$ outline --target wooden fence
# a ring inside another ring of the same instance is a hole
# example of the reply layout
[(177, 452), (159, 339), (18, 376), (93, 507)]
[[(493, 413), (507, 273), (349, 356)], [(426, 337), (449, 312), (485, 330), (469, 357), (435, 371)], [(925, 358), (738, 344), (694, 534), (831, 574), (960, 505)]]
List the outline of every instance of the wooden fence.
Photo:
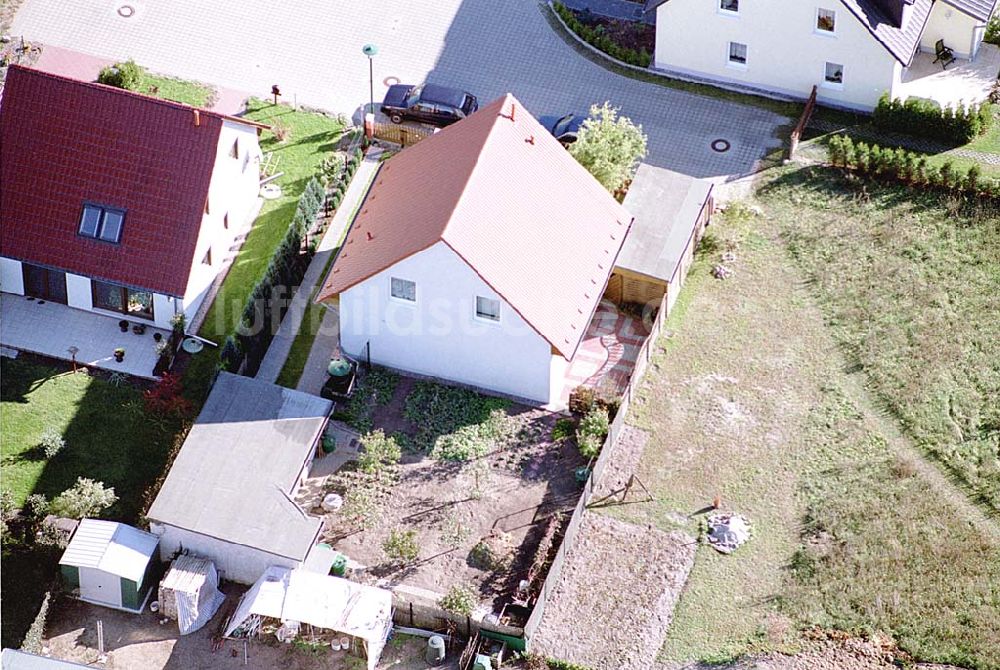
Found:
[(407, 126), (396, 124), (375, 123), (373, 129), (373, 133), (376, 138), (380, 140), (401, 145), (403, 148), (415, 144), (421, 140), (435, 133), (434, 129), (416, 126)]
[(791, 135), (788, 154), (789, 159), (793, 158), (805, 129), (808, 125), (816, 105), (818, 89), (815, 84), (805, 105), (803, 112)]
[(609, 433), (584, 485), (584, 489), (566, 528), (562, 542), (551, 565), (531, 614), (524, 628), (524, 637), (527, 649), (531, 649), (531, 638), (542, 620), (547, 602), (559, 580), (567, 554), (573, 548), (583, 517), (606, 468), (614, 456), (614, 446), (626, 426), (626, 418), (630, 405), (639, 389), (646, 371), (655, 353), (655, 345), (661, 332), (667, 309), (667, 296), (664, 295), (650, 332), (639, 351), (634, 369), (622, 397), (620, 407), (609, 428)]

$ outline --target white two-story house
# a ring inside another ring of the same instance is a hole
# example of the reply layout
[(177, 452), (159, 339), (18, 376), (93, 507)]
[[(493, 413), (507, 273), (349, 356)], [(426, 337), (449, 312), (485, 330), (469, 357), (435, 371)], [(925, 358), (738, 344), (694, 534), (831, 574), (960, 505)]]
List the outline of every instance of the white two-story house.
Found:
[(173, 315), (184, 313), (190, 321), (205, 297), (236, 237), (258, 210), (260, 148), (257, 140), (261, 124), (94, 83), (82, 82), (23, 67), (10, 66), (0, 104), (0, 290), (168, 329)]
[[(873, 109), (881, 95), (888, 92), (894, 97), (907, 97), (908, 70), (920, 52), (934, 54), (939, 41), (959, 59), (969, 60), (978, 57), (988, 21), (996, 9), (997, 0), (646, 0), (646, 11), (656, 11), (656, 42), (653, 67), (666, 72), (799, 99), (807, 97), (815, 84), (818, 88), (818, 99), (825, 104), (867, 111)], [(976, 90), (977, 95), (986, 95), (989, 82)], [(995, 78), (995, 67), (989, 77)]]

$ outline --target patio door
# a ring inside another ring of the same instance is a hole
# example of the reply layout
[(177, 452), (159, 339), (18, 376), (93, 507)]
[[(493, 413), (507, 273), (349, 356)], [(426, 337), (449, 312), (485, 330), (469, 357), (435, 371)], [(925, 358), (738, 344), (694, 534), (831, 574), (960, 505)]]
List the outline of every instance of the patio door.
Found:
[(63, 304), (67, 304), (67, 293), (65, 273), (60, 271), (33, 265), (26, 263), (22, 263), (24, 286), (24, 293), (29, 296)]

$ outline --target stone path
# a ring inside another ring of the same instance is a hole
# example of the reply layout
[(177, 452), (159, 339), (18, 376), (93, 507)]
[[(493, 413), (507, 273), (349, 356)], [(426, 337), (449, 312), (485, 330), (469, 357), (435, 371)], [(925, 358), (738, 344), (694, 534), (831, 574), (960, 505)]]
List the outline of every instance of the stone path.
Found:
[[(349, 224), (357, 206), (367, 193), (368, 187), (380, 164), (381, 150), (375, 150), (368, 153), (355, 174), (309, 266), (267, 351), (256, 376), (260, 380), (272, 383), (276, 381), (290, 352), (316, 288), (325, 278), (325, 270), (331, 255), (339, 248), (340, 241)], [(315, 340), (303, 375), (305, 379), (314, 360), (315, 349), (329, 346), (331, 333), (326, 332), (326, 318), (320, 330), (323, 335)], [(332, 347), (325, 349), (325, 358), (320, 364), (318, 374), (324, 376)], [(337, 329), (333, 328), (332, 336), (336, 340)], [(312, 392), (319, 394), (319, 388)]]
[(579, 11), (589, 11), (594, 14), (608, 18), (629, 21), (641, 22), (651, 25), (655, 25), (655, 18), (656, 12), (652, 11), (647, 13), (643, 11), (644, 3), (625, 0), (561, 0), (564, 5), (571, 9)]
[(931, 154), (943, 154), (973, 160), (987, 165), (1000, 166), (1000, 154), (957, 148), (929, 139), (889, 132), (865, 126), (846, 126), (820, 119), (814, 119), (809, 124), (809, 128), (829, 133), (844, 130), (850, 130), (851, 135), (859, 137), (869, 142), (875, 142), (882, 146), (901, 146), (913, 151)]

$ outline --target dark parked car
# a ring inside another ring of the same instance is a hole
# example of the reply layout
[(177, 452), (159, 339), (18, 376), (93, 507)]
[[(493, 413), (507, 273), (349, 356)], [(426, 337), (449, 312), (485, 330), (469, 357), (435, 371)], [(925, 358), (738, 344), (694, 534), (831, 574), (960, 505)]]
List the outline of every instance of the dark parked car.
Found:
[(478, 103), (476, 97), (466, 92), (456, 89), (432, 84), (417, 86), (398, 84), (389, 87), (381, 106), (381, 111), (388, 116), (393, 123), (400, 123), (407, 118), (439, 126), (445, 126), (467, 117), (478, 109)]
[(585, 115), (567, 114), (561, 117), (549, 116), (541, 116), (538, 121), (555, 137), (564, 145), (569, 145), (576, 141), (578, 134), (583, 122), (588, 117)]

